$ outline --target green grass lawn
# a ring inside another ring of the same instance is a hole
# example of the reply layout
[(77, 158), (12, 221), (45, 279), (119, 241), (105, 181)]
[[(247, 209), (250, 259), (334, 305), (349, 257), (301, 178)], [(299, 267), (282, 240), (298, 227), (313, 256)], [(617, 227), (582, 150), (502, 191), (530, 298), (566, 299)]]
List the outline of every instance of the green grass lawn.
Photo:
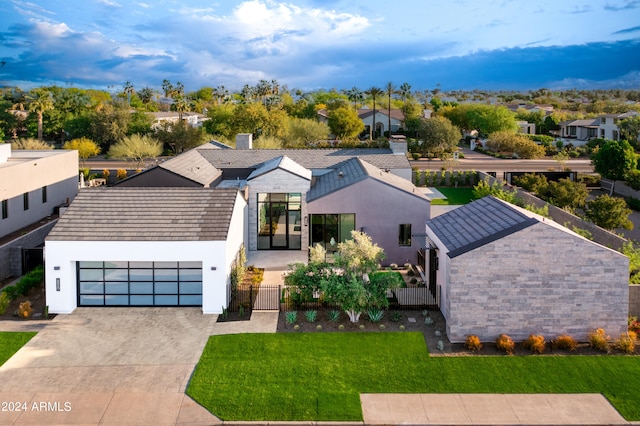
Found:
[(467, 204), (474, 200), (473, 193), (473, 188), (463, 188), (441, 187), (435, 188), (448, 198), (444, 199), (435, 199), (431, 201), (432, 204), (437, 205), (462, 205)]
[(4, 364), (12, 356), (34, 336), (38, 333), (35, 332), (0, 332), (0, 365)]
[(640, 358), (633, 356), (559, 356), (429, 357), (422, 333), (409, 332), (355, 333), (308, 333), (246, 334), (211, 336), (187, 389), (190, 396), (223, 420), (321, 421), (362, 420), (359, 393), (602, 393), (627, 420), (640, 420), (638, 393), (640, 386)]

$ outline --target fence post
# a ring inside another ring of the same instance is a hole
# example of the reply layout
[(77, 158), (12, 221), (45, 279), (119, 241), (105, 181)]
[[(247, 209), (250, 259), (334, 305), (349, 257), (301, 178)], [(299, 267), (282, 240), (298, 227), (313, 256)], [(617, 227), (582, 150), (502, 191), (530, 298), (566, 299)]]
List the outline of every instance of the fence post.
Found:
[(253, 306), (253, 285), (250, 285), (249, 288), (249, 309), (252, 310)]

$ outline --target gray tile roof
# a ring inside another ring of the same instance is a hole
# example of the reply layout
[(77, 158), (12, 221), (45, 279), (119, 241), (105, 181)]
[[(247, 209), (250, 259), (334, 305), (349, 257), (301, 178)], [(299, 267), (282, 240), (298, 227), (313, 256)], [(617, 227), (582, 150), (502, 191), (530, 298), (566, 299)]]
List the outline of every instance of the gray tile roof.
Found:
[(312, 175), (311, 171), (298, 164), (285, 155), (274, 158), (262, 164), (259, 168), (255, 170), (248, 176), (247, 180), (250, 180), (276, 169), (281, 169), (306, 179), (310, 180)]
[(368, 178), (371, 178), (400, 190), (424, 199), (428, 201), (426, 195), (413, 185), (410, 181), (374, 166), (361, 158), (351, 158), (331, 167), (332, 170), (328, 173), (316, 177), (315, 183), (307, 195), (307, 202), (312, 201)]
[(204, 186), (207, 186), (221, 176), (222, 172), (214, 167), (210, 162), (203, 158), (199, 151), (195, 149), (191, 149), (160, 164), (158, 166), (174, 173), (196, 182)]
[(226, 239), (238, 189), (180, 188), (109, 188), (81, 191), (48, 235), (46, 240), (65, 241), (220, 241)]
[(448, 251), (448, 256), (452, 258), (482, 246), (505, 236), (526, 228), (539, 222), (536, 218), (528, 216), (509, 204), (491, 196), (487, 196), (427, 221), (427, 225), (443, 243)]
[(410, 165), (405, 155), (393, 155), (390, 149), (376, 148), (371, 149), (363, 148), (355, 148), (351, 149), (259, 149), (245, 150), (223, 149), (218, 150), (206, 149), (198, 152), (218, 169), (236, 168), (251, 169), (256, 169), (263, 163), (277, 157), (286, 156), (307, 169), (324, 169), (354, 157), (359, 157), (381, 169), (410, 169)]

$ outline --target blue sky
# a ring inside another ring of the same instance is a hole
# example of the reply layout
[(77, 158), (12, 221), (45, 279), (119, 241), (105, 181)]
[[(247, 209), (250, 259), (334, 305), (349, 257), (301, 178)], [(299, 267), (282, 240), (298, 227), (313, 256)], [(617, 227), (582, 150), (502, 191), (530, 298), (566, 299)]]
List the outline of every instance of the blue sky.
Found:
[(128, 80), (137, 88), (147, 86), (159, 89), (164, 79), (183, 83), (187, 91), (222, 85), (235, 90), (246, 84), (255, 85), (260, 79), (277, 80), (280, 84), (305, 90), (381, 86), (390, 81), (397, 85), (406, 82), (417, 90), (440, 88), (444, 90), (570, 88), (607, 88), (640, 89), (640, 0), (496, 0), (289, 0), (208, 1), (200, 0), (3, 0), (0, 4), (0, 85), (17, 85), (24, 88), (45, 84), (74, 85), (78, 87), (119, 88)]

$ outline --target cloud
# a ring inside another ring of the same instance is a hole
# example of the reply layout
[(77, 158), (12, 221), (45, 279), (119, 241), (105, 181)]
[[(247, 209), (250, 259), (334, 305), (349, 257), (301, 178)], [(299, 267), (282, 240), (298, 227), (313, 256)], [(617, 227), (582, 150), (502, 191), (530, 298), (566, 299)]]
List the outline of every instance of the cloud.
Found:
[(614, 4), (608, 3), (604, 6), (604, 10), (615, 12), (628, 10), (632, 10), (640, 7), (640, 0), (622, 0), (621, 2), (613, 3)]
[(613, 33), (611, 34), (625, 34), (640, 31), (640, 26), (635, 26), (637, 27), (633, 27), (620, 30)]

